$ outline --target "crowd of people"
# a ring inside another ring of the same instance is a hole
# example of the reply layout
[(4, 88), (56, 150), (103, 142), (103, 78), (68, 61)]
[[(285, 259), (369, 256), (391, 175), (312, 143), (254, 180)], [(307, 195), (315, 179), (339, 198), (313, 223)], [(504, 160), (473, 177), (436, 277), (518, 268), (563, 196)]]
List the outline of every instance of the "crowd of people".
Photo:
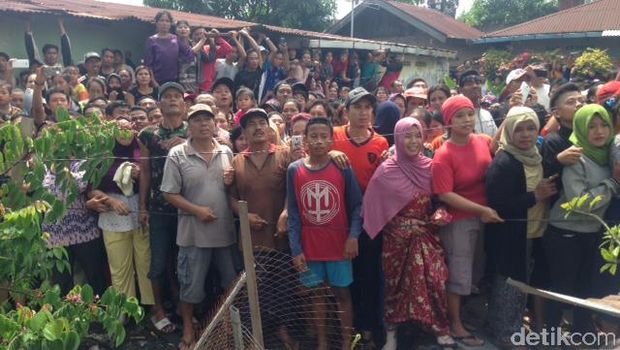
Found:
[[(80, 183), (81, 194), (65, 217), (44, 229), (50, 233), (49, 247), (66, 247), (73, 267), (78, 266), (99, 296), (109, 284), (129, 296), (139, 296), (140, 303), (150, 307), (152, 325), (163, 334), (177, 331), (169, 313), (176, 311), (182, 321), (181, 349), (190, 348), (197, 338), (195, 307), (203, 302), (213, 280), (207, 278), (211, 265), (216, 267), (221, 288), (229, 288), (241, 269), (238, 244), (238, 200), (247, 201), (253, 248), (289, 253), (304, 287), (330, 286), (341, 310), (342, 349), (349, 349), (353, 330), (362, 334), (365, 346), (396, 350), (398, 324), (412, 323), (436, 338), (439, 346), (448, 349), (485, 344), (461, 317), (462, 300), (473, 292), (488, 294), (488, 328), (496, 344), (510, 347), (510, 336), (522, 327), (524, 314), (530, 313), (533, 330), (560, 325), (563, 306), (531, 299), (505, 281), (509, 278), (580, 298), (618, 293), (618, 282), (598, 271), (603, 262), (598, 249), (603, 237), (601, 224), (590, 216), (576, 214), (567, 218), (561, 204), (583, 194), (604, 195), (591, 208), (594, 213), (611, 220), (618, 219), (620, 181), (618, 115), (619, 81), (581, 86), (562, 79), (550, 81), (544, 64), (526, 65), (507, 74), (505, 91), (497, 98), (483, 91), (483, 75), (472, 69), (457, 76), (458, 89), (428, 85), (424, 79), (398, 80), (403, 58), (388, 52), (341, 51), (290, 49), (283, 37), (276, 43), (263, 34), (243, 30), (224, 33), (173, 21), (170, 12), (160, 11), (155, 18), (156, 33), (146, 39), (143, 62), (136, 66), (119, 50), (107, 49), (87, 53), (79, 66), (72, 63), (70, 40), (60, 20), (61, 47), (46, 43), (40, 58), (32, 31), (26, 27), (26, 48), (32, 68), (15, 77), (9, 55), (0, 52), (0, 111), (3, 123), (18, 123), (35, 138), (55, 125), (57, 108), (67, 109), (74, 118), (101, 118), (131, 133), (116, 139), (113, 163), (97, 189), (84, 182), (79, 160), (72, 163), (71, 173)], [(317, 349), (329, 349), (324, 303), (314, 302)], [(583, 309), (573, 310), (572, 329), (583, 331), (593, 329), (596, 317)], [(282, 325), (277, 334), (285, 349), (298, 349), (298, 341)], [(53, 276), (65, 292), (74, 284), (72, 269)], [(52, 168), (45, 175), (45, 186), (62, 197)], [(165, 299), (179, 301), (173, 307)]]

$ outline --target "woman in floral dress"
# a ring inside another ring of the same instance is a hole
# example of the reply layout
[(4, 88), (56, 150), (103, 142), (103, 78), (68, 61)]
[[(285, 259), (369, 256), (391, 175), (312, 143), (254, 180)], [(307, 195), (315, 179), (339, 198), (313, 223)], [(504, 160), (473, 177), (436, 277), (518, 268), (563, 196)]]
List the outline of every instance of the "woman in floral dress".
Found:
[(450, 335), (447, 313), (445, 281), (448, 275), (441, 244), (437, 233), (438, 225), (447, 223), (447, 213), (442, 209), (435, 211), (431, 196), (431, 160), (421, 153), (424, 141), (423, 128), (416, 118), (406, 117), (397, 122), (394, 133), (396, 151), (394, 157), (385, 161), (373, 175), (365, 195), (363, 206), (364, 228), (370, 237), (376, 237), (379, 232), (383, 231), (383, 266), (385, 278), (385, 320), (388, 328), (386, 349), (396, 349), (396, 325), (400, 323), (413, 322), (424, 330), (437, 336), (437, 343), (444, 348), (456, 347)]

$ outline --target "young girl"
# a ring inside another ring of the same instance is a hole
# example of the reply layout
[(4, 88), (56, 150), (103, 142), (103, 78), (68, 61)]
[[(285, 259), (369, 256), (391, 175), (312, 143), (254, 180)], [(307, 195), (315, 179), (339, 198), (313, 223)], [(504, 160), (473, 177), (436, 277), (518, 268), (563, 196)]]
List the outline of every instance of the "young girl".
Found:
[(129, 95), (125, 93), (122, 87), (121, 77), (115, 73), (111, 73), (107, 78), (107, 85), (108, 97), (110, 101), (126, 101), (126, 96)]
[[(595, 255), (600, 254), (598, 246), (601, 238), (601, 223), (585, 215), (571, 214), (567, 219), (562, 204), (588, 193), (591, 199), (602, 194), (602, 199), (591, 208), (591, 212), (599, 217), (603, 216), (613, 196), (619, 194), (620, 166), (614, 163), (613, 172), (609, 164), (609, 147), (613, 139), (613, 123), (604, 107), (596, 104), (582, 106), (575, 114), (573, 120), (573, 130), (569, 140), (576, 146), (582, 148), (582, 156), (576, 164), (564, 167), (562, 171), (562, 189), (560, 197), (553, 206), (550, 212), (550, 224), (544, 236), (544, 243), (551, 280), (551, 289), (557, 292), (582, 298), (590, 297), (591, 278), (595, 270), (598, 275), (600, 266), (593, 266)], [(573, 316), (573, 332), (590, 329), (590, 314), (581, 309), (575, 309)], [(551, 314), (551, 322), (548, 326), (557, 326), (559, 322), (559, 310)]]
[(385, 318), (387, 325), (387, 340), (384, 350), (396, 350), (396, 327), (398, 323), (413, 322), (426, 331), (436, 335), (439, 346), (450, 347), (456, 346), (450, 335), (447, 312), (445, 283), (448, 274), (439, 237), (437, 233), (437, 225), (446, 225), (447, 216), (444, 210), (435, 213), (431, 199), (431, 160), (422, 154), (424, 137), (423, 128), (419, 121), (409, 116), (398, 121), (393, 131), (396, 149), (394, 157), (383, 162), (375, 172), (368, 185), (363, 204), (364, 228), (371, 238), (383, 230), (383, 267), (385, 278)]
[(440, 236), (446, 253), (449, 275), (447, 283), (448, 312), (451, 328), (451, 335), (466, 346), (482, 346), (484, 341), (474, 336), (463, 326), (460, 313), (461, 297), (469, 295), (472, 287), (474, 254), (477, 240), (482, 233), (484, 223), (503, 222), (494, 209), (488, 207), (485, 190), (485, 177), (486, 171), (491, 162), (491, 144), (490, 139), (474, 133), (475, 117), (473, 104), (467, 97), (460, 95), (448, 99), (442, 106), (442, 112), (447, 127), (451, 127), (448, 140), (436, 151), (432, 164), (433, 191), (444, 204), (448, 205), (448, 209), (453, 218), (452, 222), (440, 229)]
[(63, 70), (63, 75), (68, 75), (70, 78), (69, 84), (72, 90), (72, 99), (82, 104), (86, 103), (89, 99), (89, 95), (87, 90), (85, 86), (77, 80), (80, 78), (80, 74), (79, 69), (75, 66), (68, 66)]
[(128, 97), (128, 104), (132, 105), (136, 104), (134, 103), (145, 97), (150, 97), (154, 99), (154, 100), (158, 100), (158, 91), (157, 84), (155, 80), (152, 72), (150, 68), (146, 66), (138, 66), (136, 69), (136, 86), (129, 91), (129, 95), (132, 95), (132, 97)]
[(241, 87), (236, 94), (236, 103), (238, 110), (235, 115), (234, 121), (235, 125), (239, 125), (241, 119), (249, 109), (256, 107), (256, 101), (253, 91), (245, 87)]

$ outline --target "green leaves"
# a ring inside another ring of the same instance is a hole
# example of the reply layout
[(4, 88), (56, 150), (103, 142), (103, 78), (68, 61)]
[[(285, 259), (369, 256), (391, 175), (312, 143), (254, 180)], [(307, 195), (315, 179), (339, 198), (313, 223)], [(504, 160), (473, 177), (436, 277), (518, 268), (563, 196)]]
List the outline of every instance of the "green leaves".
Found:
[(84, 285), (81, 290), (81, 294), (82, 302), (89, 304), (93, 302), (94, 300), (94, 293), (93, 288), (89, 285)]
[(458, 87), (458, 86), (457, 82), (448, 75), (446, 75), (443, 80), (446, 87), (447, 87), (450, 89), (457, 89)]
[(0, 314), (0, 338), (8, 338), (11, 334), (20, 330), (20, 324), (15, 321), (2, 314)]
[(615, 66), (607, 50), (588, 48), (575, 61), (574, 70), (574, 74), (587, 78), (602, 78), (606, 77), (611, 73)]
[(572, 214), (578, 214), (596, 220), (601, 223), (605, 230), (603, 241), (600, 247), (600, 253), (606, 263), (600, 269), (600, 273), (608, 272), (615, 276), (620, 260), (620, 225), (609, 226), (598, 216), (592, 213), (605, 197), (601, 195), (597, 196), (591, 200), (588, 193), (580, 197), (573, 198), (568, 202), (561, 204), (561, 208), (566, 211), (565, 219)]
[(60, 338), (63, 332), (64, 328), (64, 324), (63, 320), (59, 319), (47, 323), (43, 329), (42, 333), (45, 339), (52, 341), (53, 341)]
[(72, 119), (66, 110), (58, 109), (56, 113), (57, 123), (42, 131), (40, 136), (34, 140), (23, 138), (18, 127), (10, 123), (0, 126), (0, 174), (5, 176), (3, 184), (0, 188), (0, 282), (3, 287), (7, 286), (12, 290), (10, 294), (15, 300), (25, 300), (28, 304), (14, 309), (7, 302), (2, 310), (9, 310), (0, 315), (0, 349), (78, 349), (82, 335), (86, 335), (91, 323), (107, 320), (115, 329), (108, 329), (117, 345), (123, 343), (126, 333), (119, 320), (122, 315), (129, 315), (140, 320), (144, 312), (134, 299), (130, 300), (115, 292), (111, 292), (112, 308), (95, 298), (93, 289), (89, 286), (77, 287), (64, 299), (57, 286), (52, 287), (47, 281), (55, 268), (64, 272), (69, 266), (67, 253), (64, 248), (48, 248), (51, 233), (43, 232), (43, 222), (54, 223), (63, 217), (86, 185), (77, 182), (74, 161), (82, 161), (83, 180), (96, 187), (114, 159), (109, 158), (115, 144), (114, 137), (120, 132), (115, 124), (102, 121), (98, 118)]

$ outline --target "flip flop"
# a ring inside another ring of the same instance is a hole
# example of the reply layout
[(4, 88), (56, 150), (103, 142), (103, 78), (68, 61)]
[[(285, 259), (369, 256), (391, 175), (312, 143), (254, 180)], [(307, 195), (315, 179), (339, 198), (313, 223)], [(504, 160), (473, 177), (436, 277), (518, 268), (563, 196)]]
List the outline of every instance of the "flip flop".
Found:
[[(436, 339), (436, 344), (441, 348), (445, 350), (449, 350), (450, 349), (455, 350), (459, 350), (462, 348), (453, 340), (455, 339), (451, 337), (438, 337), (437, 341)], [(447, 338), (445, 342), (441, 342), (439, 338)]]
[(163, 318), (158, 321), (156, 320), (155, 316), (151, 316), (151, 321), (156, 330), (164, 334), (169, 334), (175, 331), (176, 330), (176, 326), (166, 317)]
[(455, 341), (467, 347), (480, 347), (484, 345), (485, 343), (486, 342), (482, 339), (478, 338), (472, 334), (471, 334), (467, 336), (452, 336)]
[(181, 339), (181, 342), (178, 344), (177, 349), (182, 350), (190, 350), (194, 348), (195, 342), (193, 342), (189, 343), (184, 340)]

